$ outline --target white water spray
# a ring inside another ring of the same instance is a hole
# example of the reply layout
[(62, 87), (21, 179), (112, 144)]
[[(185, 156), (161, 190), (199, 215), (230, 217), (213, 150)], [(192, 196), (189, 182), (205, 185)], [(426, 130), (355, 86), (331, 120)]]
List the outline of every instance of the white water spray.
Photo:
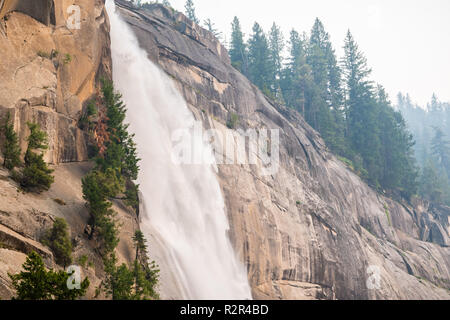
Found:
[[(145, 51), (139, 47), (138, 40), (130, 28), (116, 13), (113, 0), (107, 0), (107, 8), (111, 23), (111, 42), (113, 66), (113, 75), (115, 87), (122, 95), (128, 109), (127, 120), (130, 124), (130, 130), (136, 134), (135, 140), (138, 147), (141, 168), (139, 182), (144, 206), (143, 219), (141, 226), (148, 239), (157, 237), (163, 246), (167, 265), (160, 267), (169, 267), (179, 287), (181, 299), (251, 299), (251, 293), (244, 266), (239, 263), (227, 235), (229, 227), (219, 184), (211, 166), (204, 165), (176, 165), (171, 161), (172, 149), (171, 135), (175, 130), (191, 128), (194, 124), (194, 118), (181, 95), (176, 89), (171, 79), (149, 60)], [(210, 153), (206, 144), (202, 143), (205, 153)]]

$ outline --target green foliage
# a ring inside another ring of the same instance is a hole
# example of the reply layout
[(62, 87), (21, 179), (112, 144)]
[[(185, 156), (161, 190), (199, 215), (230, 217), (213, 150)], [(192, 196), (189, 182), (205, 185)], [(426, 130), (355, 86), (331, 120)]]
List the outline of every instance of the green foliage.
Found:
[(43, 158), (43, 154), (42, 150), (48, 149), (47, 134), (43, 131), (42, 131), (37, 123), (27, 123), (30, 130), (30, 135), (27, 140), (28, 142), (28, 147), (25, 156), (25, 166), (20, 177), (20, 183), (23, 190), (40, 192), (45, 190), (49, 190), (55, 178), (50, 174), (55, 170), (49, 169)]
[(56, 218), (54, 222), (53, 227), (44, 234), (42, 242), (49, 247), (50, 247), (55, 257), (56, 263), (60, 265), (65, 267), (69, 265), (72, 261), (72, 245), (70, 237), (67, 223), (64, 219), (60, 218)]
[(113, 251), (119, 242), (118, 235), (118, 230), (115, 221), (115, 217), (116, 213), (111, 209), (112, 205), (108, 198), (117, 196), (116, 195), (123, 190), (123, 184), (118, 177), (114, 169), (109, 168), (104, 172), (96, 170), (92, 171), (82, 179), (83, 198), (87, 201), (91, 219), (90, 218), (91, 232), (89, 236), (92, 240), (95, 231), (98, 231), (99, 236), (103, 243), (103, 248), (105, 253)]
[(48, 147), (47, 134), (43, 131), (41, 130), (39, 124), (35, 123), (32, 123), (28, 122), (27, 124), (29, 128), (30, 132), (30, 134), (28, 138), (27, 137), (28, 144), (28, 148), (29, 150), (34, 149), (39, 149), (44, 150), (48, 149)]
[(408, 131), (402, 115), (394, 110), (382, 86), (375, 86), (369, 79), (371, 72), (366, 60), (349, 30), (344, 45), (344, 56), (339, 63), (329, 35), (320, 20), (316, 19), (309, 36), (301, 35), (295, 30), (291, 31), (289, 39), (289, 56), (285, 64), (282, 53), (285, 45), (281, 30), (275, 23), (267, 36), (258, 23), (254, 24), (252, 34), (245, 45), (238, 17), (232, 22), (232, 37), (230, 55), (233, 65), (241, 71), (270, 98), (280, 103), (284, 103), (300, 112), (308, 123), (319, 132), (332, 152), (343, 158), (349, 159), (344, 161), (359, 175), (377, 189), (385, 190), (408, 199), (417, 192), (417, 170), (413, 153), (414, 142), (412, 136)]
[(425, 198), (425, 199), (434, 203), (450, 203), (450, 189), (449, 185), (448, 177), (443, 169), (439, 167), (434, 159), (429, 159), (422, 171), (420, 178), (420, 195)]
[[(111, 209), (112, 205), (110, 199), (115, 198), (119, 195), (125, 193), (126, 204), (138, 208), (138, 187), (132, 181), (137, 179), (139, 170), (137, 152), (134, 136), (128, 133), (128, 125), (124, 123), (127, 111), (120, 94), (115, 92), (112, 82), (107, 80), (102, 80), (102, 96), (98, 98), (98, 107), (105, 110), (106, 125), (104, 129), (107, 133), (108, 139), (102, 140), (103, 146), (99, 146), (99, 150), (105, 151), (98, 154), (96, 159), (97, 167), (82, 180), (83, 194), (84, 198), (87, 202), (91, 218), (90, 220), (91, 232), (89, 238), (93, 238), (95, 232), (97, 232), (103, 248), (105, 255), (113, 252), (119, 241), (118, 236), (118, 227), (115, 221), (115, 212)], [(97, 113), (95, 106), (88, 107), (86, 116), (90, 117)]]
[[(96, 158), (97, 167), (84, 177), (82, 181), (83, 196), (86, 201), (90, 212), (91, 240), (96, 232), (101, 243), (104, 262), (104, 268), (107, 275), (104, 283), (107, 295), (111, 296), (113, 300), (130, 300), (153, 299), (158, 297), (155, 288), (158, 278), (158, 271), (154, 263), (148, 264), (147, 260), (145, 239), (142, 233), (136, 233), (133, 239), (136, 246), (136, 262), (130, 270), (125, 263), (117, 267), (117, 259), (114, 251), (119, 242), (118, 236), (119, 232), (117, 223), (115, 219), (116, 214), (112, 208), (111, 198), (123, 199), (127, 205), (138, 209), (139, 205), (138, 196), (138, 186), (133, 181), (137, 180), (139, 171), (137, 152), (134, 136), (128, 133), (128, 125), (124, 123), (127, 111), (120, 94), (115, 92), (111, 81), (102, 80), (102, 96), (97, 97), (97, 108), (87, 109), (87, 119), (94, 114), (94, 110), (98, 111), (98, 122), (103, 119), (101, 125), (97, 122), (96, 129), (97, 137), (107, 137), (99, 140), (97, 146), (99, 151)], [(116, 198), (124, 194), (125, 198)]]
[(146, 240), (142, 231), (138, 230), (135, 233), (134, 237), (133, 235), (133, 242), (136, 249), (136, 256), (135, 260), (138, 260), (140, 256), (141, 254), (141, 256), (146, 254), (147, 250)]
[(64, 56), (63, 61), (64, 64), (66, 65), (70, 63), (71, 61), (72, 63), (72, 56), (68, 53), (67, 52)]
[(159, 278), (159, 271), (157, 266), (154, 261), (150, 264), (144, 264), (144, 265), (136, 260), (133, 267), (134, 281), (135, 285), (134, 300), (155, 300), (159, 299), (159, 295), (156, 290)]
[(110, 136), (109, 140), (106, 144), (106, 150), (105, 154), (97, 158), (97, 163), (101, 170), (105, 170), (108, 168), (113, 168), (117, 170), (118, 174), (122, 175), (127, 179), (136, 180), (139, 170), (138, 163), (140, 160), (137, 155), (136, 145), (134, 141), (134, 135), (130, 135), (128, 132), (129, 125), (124, 123), (127, 111), (126, 107), (121, 99), (121, 95), (114, 91), (114, 87), (111, 81), (103, 80), (102, 91), (103, 95), (102, 102), (106, 109), (107, 125), (107, 130)]
[(70, 275), (62, 270), (57, 272), (52, 270), (47, 271), (44, 265), (42, 258), (36, 253), (32, 252), (27, 258), (23, 266), (24, 271), (23, 271), (18, 274), (9, 276), (16, 291), (17, 295), (14, 299), (17, 300), (75, 300), (84, 296), (89, 286), (89, 281), (86, 277), (80, 285), (80, 289), (70, 290), (67, 285)]
[(239, 116), (235, 113), (231, 113), (228, 119), (227, 123), (227, 127), (230, 129), (235, 129), (237, 126), (239, 122)]
[(113, 252), (105, 261), (104, 263), (106, 275), (105, 283), (106, 291), (107, 295), (111, 297), (114, 300), (132, 300), (132, 294), (134, 283), (134, 276), (132, 271), (124, 264), (120, 266), (116, 266), (117, 258)]
[(231, 43), (229, 53), (232, 64), (236, 69), (240, 71), (244, 74), (248, 76), (247, 55), (247, 50), (246, 45), (243, 38), (245, 36), (242, 32), (240, 22), (238, 18), (234, 17), (232, 24)]
[(445, 170), (449, 176), (450, 172), (450, 141), (446, 139), (446, 136), (442, 130), (438, 127), (433, 127), (435, 134), (431, 142), (431, 152), (432, 156), (436, 159), (438, 165), (445, 169)]
[(221, 39), (222, 35), (222, 33), (218, 31), (215, 27), (215, 25), (209, 18), (205, 20), (204, 19), (204, 24), (207, 30), (213, 34), (217, 39)]
[(94, 128), (94, 117), (98, 114), (97, 109), (94, 101), (92, 101), (88, 103), (88, 104), (85, 111), (82, 114), (79, 120), (79, 125), (80, 129), (92, 131)]
[(253, 32), (248, 42), (248, 75), (250, 80), (257, 86), (262, 90), (269, 89), (270, 85), (270, 72), (271, 68), (270, 61), (270, 53), (268, 41), (266, 36), (263, 30), (259, 24), (255, 23), (253, 27)]
[(270, 76), (269, 80), (268, 87), (270, 91), (270, 96), (280, 103), (284, 103), (283, 95), (280, 84), (280, 81), (282, 73), (283, 61), (282, 54), (285, 46), (284, 37), (281, 30), (279, 26), (274, 23), (270, 31), (269, 36), (269, 60)]
[(355, 171), (355, 167), (352, 161), (344, 157), (338, 156), (337, 158), (342, 162), (349, 168), (353, 171)]
[(392, 226), (392, 224), (390, 212), (388, 207), (387, 204), (384, 204), (384, 208), (385, 212), (388, 222), (389, 226)]
[(88, 261), (88, 256), (86, 255), (82, 255), (77, 261), (78, 264), (84, 268), (85, 268)]
[(10, 112), (8, 112), (0, 129), (0, 134), (4, 137), (4, 141), (3, 145), (1, 149), (4, 157), (3, 166), (9, 170), (13, 170), (13, 169), (21, 164), (20, 156), (21, 152), (17, 135), (14, 129), (14, 125), (11, 121), (11, 116)]
[(188, 18), (194, 22), (198, 24), (200, 24), (200, 20), (198, 19), (196, 15), (195, 8), (194, 4), (192, 0), (187, 0), (185, 4), (185, 13)]
[(22, 188), (27, 191), (31, 191), (40, 192), (45, 190), (49, 190), (54, 181), (54, 177), (50, 174), (55, 170), (49, 169), (43, 158), (43, 154), (36, 154), (32, 151), (28, 150), (25, 157), (25, 166), (23, 170), (21, 175), (20, 182)]
[(131, 186), (128, 186), (128, 187), (125, 192), (125, 203), (126, 205), (136, 209), (136, 211), (139, 207), (139, 185), (135, 185), (135, 184), (131, 182)]
[(117, 260), (116, 255), (112, 253), (106, 257), (104, 262), (106, 275), (105, 286), (107, 295), (112, 297), (113, 300), (143, 300), (160, 299), (156, 289), (159, 278), (159, 270), (154, 262), (148, 263), (146, 239), (141, 231), (136, 231), (133, 240), (136, 250), (136, 258), (131, 269), (125, 263), (117, 267)]

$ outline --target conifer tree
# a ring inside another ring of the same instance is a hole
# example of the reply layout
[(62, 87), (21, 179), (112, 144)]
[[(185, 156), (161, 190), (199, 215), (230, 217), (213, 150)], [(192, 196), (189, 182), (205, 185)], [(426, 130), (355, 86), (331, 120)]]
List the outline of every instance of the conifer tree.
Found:
[(285, 46), (284, 37), (281, 30), (279, 26), (274, 23), (271, 29), (269, 36), (269, 43), (270, 65), (270, 74), (271, 72), (270, 81), (270, 89), (272, 94), (278, 101), (282, 102), (283, 100), (280, 84), (283, 62), (282, 54)]
[(21, 164), (20, 156), (21, 152), (18, 141), (17, 133), (14, 130), (14, 125), (11, 121), (11, 114), (12, 113), (8, 112), (0, 129), (0, 133), (4, 136), (4, 142), (2, 148), (3, 158), (4, 156), (3, 162), (3, 166), (9, 170), (13, 170), (13, 169)]
[(255, 23), (253, 27), (253, 32), (248, 42), (248, 58), (249, 74), (250, 80), (266, 94), (270, 96), (271, 95), (270, 88), (270, 53), (267, 39), (265, 34), (263, 30), (259, 24)]
[(56, 218), (53, 225), (51, 229), (44, 234), (43, 241), (44, 244), (50, 247), (55, 257), (56, 263), (66, 268), (72, 261), (72, 243), (69, 234), (69, 230), (67, 223), (64, 219), (60, 218)]
[(134, 235), (133, 238), (134, 245), (136, 249), (136, 256), (135, 260), (139, 260), (138, 259), (140, 255), (145, 255), (147, 250), (146, 240), (142, 231), (138, 230), (137, 230)]
[(433, 159), (428, 159), (428, 160), (423, 169), (420, 179), (420, 193), (425, 199), (430, 201), (434, 203), (442, 203), (448, 201), (449, 191), (448, 182), (448, 178), (443, 171), (438, 169), (438, 165), (436, 163)]
[(193, 0), (187, 0), (185, 6), (185, 12), (187, 17), (194, 22), (198, 24), (200, 24), (200, 20), (197, 18), (194, 5)]
[(244, 36), (242, 32), (240, 22), (238, 18), (234, 17), (232, 24), (231, 43), (229, 52), (231, 61), (233, 66), (240, 71), (245, 75), (248, 76), (247, 55), (247, 49), (244, 40)]
[(30, 135), (27, 139), (28, 143), (28, 147), (25, 156), (25, 165), (21, 179), (21, 185), (25, 190), (39, 192), (50, 189), (50, 187), (54, 181), (54, 177), (50, 174), (55, 170), (49, 169), (43, 158), (43, 150), (48, 149), (47, 134), (43, 131), (42, 131), (37, 123), (27, 123), (30, 130)]
[(17, 295), (13, 300), (75, 300), (84, 296), (90, 284), (88, 278), (85, 278), (80, 285), (80, 289), (69, 289), (67, 283), (70, 276), (66, 271), (60, 271), (46, 270), (41, 256), (35, 252), (31, 252), (28, 256), (23, 266), (24, 271), (14, 275), (9, 274)]
[(204, 19), (204, 24), (207, 30), (210, 32), (219, 40), (222, 38), (222, 33), (217, 30), (214, 23), (209, 18), (205, 20)]
[(91, 240), (95, 232), (98, 228), (99, 235), (103, 242), (103, 248), (106, 253), (113, 251), (119, 242), (118, 235), (118, 230), (115, 224), (115, 212), (111, 209), (112, 205), (108, 199), (114, 197), (123, 190), (123, 182), (120, 181), (114, 169), (109, 168), (104, 172), (95, 169), (83, 178), (82, 182), (83, 198), (87, 201), (90, 215), (90, 221), (91, 231), (89, 237)]
[(437, 164), (443, 168), (447, 173), (447, 175), (450, 175), (450, 141), (446, 139), (446, 137), (441, 128), (437, 127), (433, 127), (434, 132), (434, 136), (431, 142), (431, 154), (435, 157)]

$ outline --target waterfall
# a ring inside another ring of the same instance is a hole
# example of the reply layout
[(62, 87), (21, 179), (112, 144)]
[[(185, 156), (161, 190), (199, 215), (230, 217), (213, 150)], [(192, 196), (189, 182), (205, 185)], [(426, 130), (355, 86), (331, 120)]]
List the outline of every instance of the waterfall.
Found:
[[(168, 271), (163, 268), (170, 268), (171, 277), (176, 279), (180, 299), (252, 299), (245, 268), (238, 260), (227, 235), (229, 228), (223, 199), (218, 181), (212, 167), (207, 165), (177, 165), (172, 160), (173, 143), (172, 136), (174, 131), (193, 128), (195, 120), (186, 103), (170, 78), (147, 58), (147, 53), (139, 46), (137, 38), (131, 29), (116, 12), (113, 0), (107, 0), (107, 8), (111, 24), (111, 45), (113, 65), (113, 76), (115, 87), (122, 95), (128, 109), (127, 120), (130, 124), (130, 131), (134, 133), (139, 153), (141, 170), (139, 180), (142, 202), (143, 202), (141, 227), (146, 236), (163, 248), (164, 266), (158, 261), (163, 273)], [(199, 143), (206, 154), (211, 152), (208, 145), (203, 142)], [(152, 243), (152, 250), (156, 244)]]

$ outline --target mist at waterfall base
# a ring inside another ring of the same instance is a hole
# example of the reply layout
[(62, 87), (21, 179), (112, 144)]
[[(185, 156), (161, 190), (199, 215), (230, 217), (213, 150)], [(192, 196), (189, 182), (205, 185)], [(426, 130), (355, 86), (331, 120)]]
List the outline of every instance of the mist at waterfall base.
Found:
[[(227, 235), (229, 227), (225, 211), (224, 202), (218, 181), (212, 167), (207, 165), (176, 165), (171, 159), (173, 145), (171, 136), (175, 130), (188, 129), (194, 125), (194, 118), (181, 95), (176, 89), (171, 79), (147, 58), (147, 53), (139, 47), (138, 41), (133, 32), (115, 11), (114, 0), (107, 0), (107, 8), (111, 24), (111, 45), (113, 65), (113, 78), (116, 90), (120, 92), (127, 107), (127, 120), (130, 124), (130, 130), (134, 134), (141, 160), (139, 181), (143, 207), (141, 228), (148, 238), (158, 238), (164, 248), (167, 264), (160, 267), (168, 267), (180, 288), (181, 299), (252, 299), (245, 268), (237, 259)], [(206, 144), (202, 143), (205, 153), (210, 153)]]

